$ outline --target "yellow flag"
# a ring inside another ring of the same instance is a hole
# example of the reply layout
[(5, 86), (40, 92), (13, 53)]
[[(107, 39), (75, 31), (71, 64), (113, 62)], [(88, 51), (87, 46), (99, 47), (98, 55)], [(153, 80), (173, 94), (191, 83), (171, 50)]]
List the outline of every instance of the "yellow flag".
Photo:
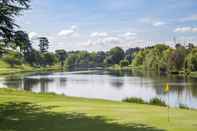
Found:
[(170, 88), (169, 84), (167, 82), (164, 88), (164, 91), (167, 92), (169, 92)]

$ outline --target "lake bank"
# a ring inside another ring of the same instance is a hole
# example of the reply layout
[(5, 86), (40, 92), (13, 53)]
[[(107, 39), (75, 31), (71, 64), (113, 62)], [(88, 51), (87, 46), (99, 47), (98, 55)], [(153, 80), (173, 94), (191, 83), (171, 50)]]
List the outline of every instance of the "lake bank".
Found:
[(26, 66), (22, 66), (20, 67), (12, 68), (8, 67), (4, 68), (0, 68), (0, 75), (7, 75), (21, 73), (26, 73), (35, 72), (39, 72), (54, 71), (61, 71), (61, 67), (59, 66), (44, 67), (39, 67), (41, 68), (36, 67)]
[[(66, 97), (57, 95), (49, 94), (37, 94), (29, 92), (10, 90), (4, 89), (0, 89), (0, 105), (1, 111), (7, 112), (7, 115), (0, 113), (1, 117), (0, 130), (8, 131), (9, 130), (14, 129), (17, 131), (24, 131), (28, 129), (35, 130), (42, 128), (43, 131), (52, 131), (57, 130), (61, 131), (66, 130), (74, 131), (78, 130), (83, 131), (89, 131), (112, 130), (117, 131), (121, 130), (128, 131), (132, 130), (135, 131), (141, 130), (146, 131), (162, 131), (166, 130), (171, 131), (195, 131), (197, 128), (196, 124), (197, 118), (197, 111), (193, 110), (185, 110), (173, 108), (170, 109), (170, 123), (168, 123), (167, 111), (167, 107), (162, 107), (128, 103), (130, 104), (125, 103), (110, 101), (103, 100), (89, 99), (70, 97)], [(44, 110), (39, 110), (41, 108)], [(50, 122), (51, 124), (46, 124)]]
[(145, 67), (141, 66), (136, 67), (134, 66), (128, 66), (122, 67), (119, 65), (116, 65), (106, 68), (108, 70), (114, 70), (118, 71), (131, 70), (144, 73), (145, 72), (153, 72), (158, 74), (173, 75), (182, 76), (192, 78), (197, 78), (197, 72), (195, 71), (189, 73), (185, 73), (184, 71), (173, 72), (169, 73), (165, 72), (159, 72), (159, 73), (153, 70), (147, 70), (143, 68)]

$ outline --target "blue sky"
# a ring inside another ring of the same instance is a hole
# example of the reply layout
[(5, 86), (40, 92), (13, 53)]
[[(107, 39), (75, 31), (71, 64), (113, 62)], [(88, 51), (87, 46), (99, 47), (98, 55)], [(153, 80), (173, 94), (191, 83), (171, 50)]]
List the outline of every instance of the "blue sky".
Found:
[(36, 37), (41, 36), (47, 36), (50, 41), (50, 49), (53, 50), (63, 48), (67, 50), (107, 50), (112, 47), (117, 46), (123, 47), (124, 49), (138, 46), (143, 47), (158, 43), (164, 43), (172, 45), (173, 37), (176, 37), (177, 41), (184, 42), (197, 42), (197, 0), (41, 0), (32, 0), (31, 6), (31, 10), (24, 12), (24, 15), (17, 18), (17, 22), (23, 30), (27, 31), (36, 46)]

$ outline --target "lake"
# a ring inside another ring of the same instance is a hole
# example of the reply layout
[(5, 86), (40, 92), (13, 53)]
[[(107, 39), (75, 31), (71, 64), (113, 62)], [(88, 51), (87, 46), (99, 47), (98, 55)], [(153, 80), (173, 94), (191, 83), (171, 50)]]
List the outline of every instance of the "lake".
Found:
[(19, 90), (25, 90), (35, 92), (51, 92), (59, 94), (63, 94), (67, 96), (74, 96), (88, 98), (94, 98), (119, 101), (128, 97), (138, 97), (148, 101), (152, 98), (157, 97), (167, 102), (168, 104), (168, 94), (164, 93), (164, 89), (163, 88), (166, 83), (169, 83), (171, 89), (169, 93), (169, 105), (175, 107), (181, 104), (187, 105), (189, 107), (193, 108), (197, 108), (197, 79), (186, 78), (179, 76), (173, 76), (157, 75), (153, 73), (148, 72), (144, 73), (129, 71), (117, 71), (95, 70), (89, 70), (85, 71), (62, 72), (54, 73), (38, 73), (25, 75), (9, 76), (0, 76), (0, 87), (8, 88), (16, 88)]

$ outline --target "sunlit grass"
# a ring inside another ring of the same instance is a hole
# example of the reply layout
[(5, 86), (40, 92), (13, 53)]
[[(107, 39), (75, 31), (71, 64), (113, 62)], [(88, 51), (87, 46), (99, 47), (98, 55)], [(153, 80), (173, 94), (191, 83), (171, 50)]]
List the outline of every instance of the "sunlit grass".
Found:
[(19, 91), (3, 89), (0, 89), (0, 106), (1, 110), (0, 114), (1, 118), (0, 127), (0, 131), (10, 131), (8, 130), (17, 131), (33, 131), (41, 129), (44, 131), (56, 131), (54, 130), (62, 131), (66, 130), (73, 131), (101, 131), (99, 130), (108, 131), (112, 130), (115, 131), (159, 131), (163, 130), (178, 131), (197, 131), (197, 110), (186, 110), (171, 108), (170, 111), (170, 124), (168, 121), (168, 108), (164, 107), (139, 104), (128, 103), (109, 101), (93, 99), (89, 99), (70, 97), (61, 96), (53, 94), (39, 94), (28, 92)]

